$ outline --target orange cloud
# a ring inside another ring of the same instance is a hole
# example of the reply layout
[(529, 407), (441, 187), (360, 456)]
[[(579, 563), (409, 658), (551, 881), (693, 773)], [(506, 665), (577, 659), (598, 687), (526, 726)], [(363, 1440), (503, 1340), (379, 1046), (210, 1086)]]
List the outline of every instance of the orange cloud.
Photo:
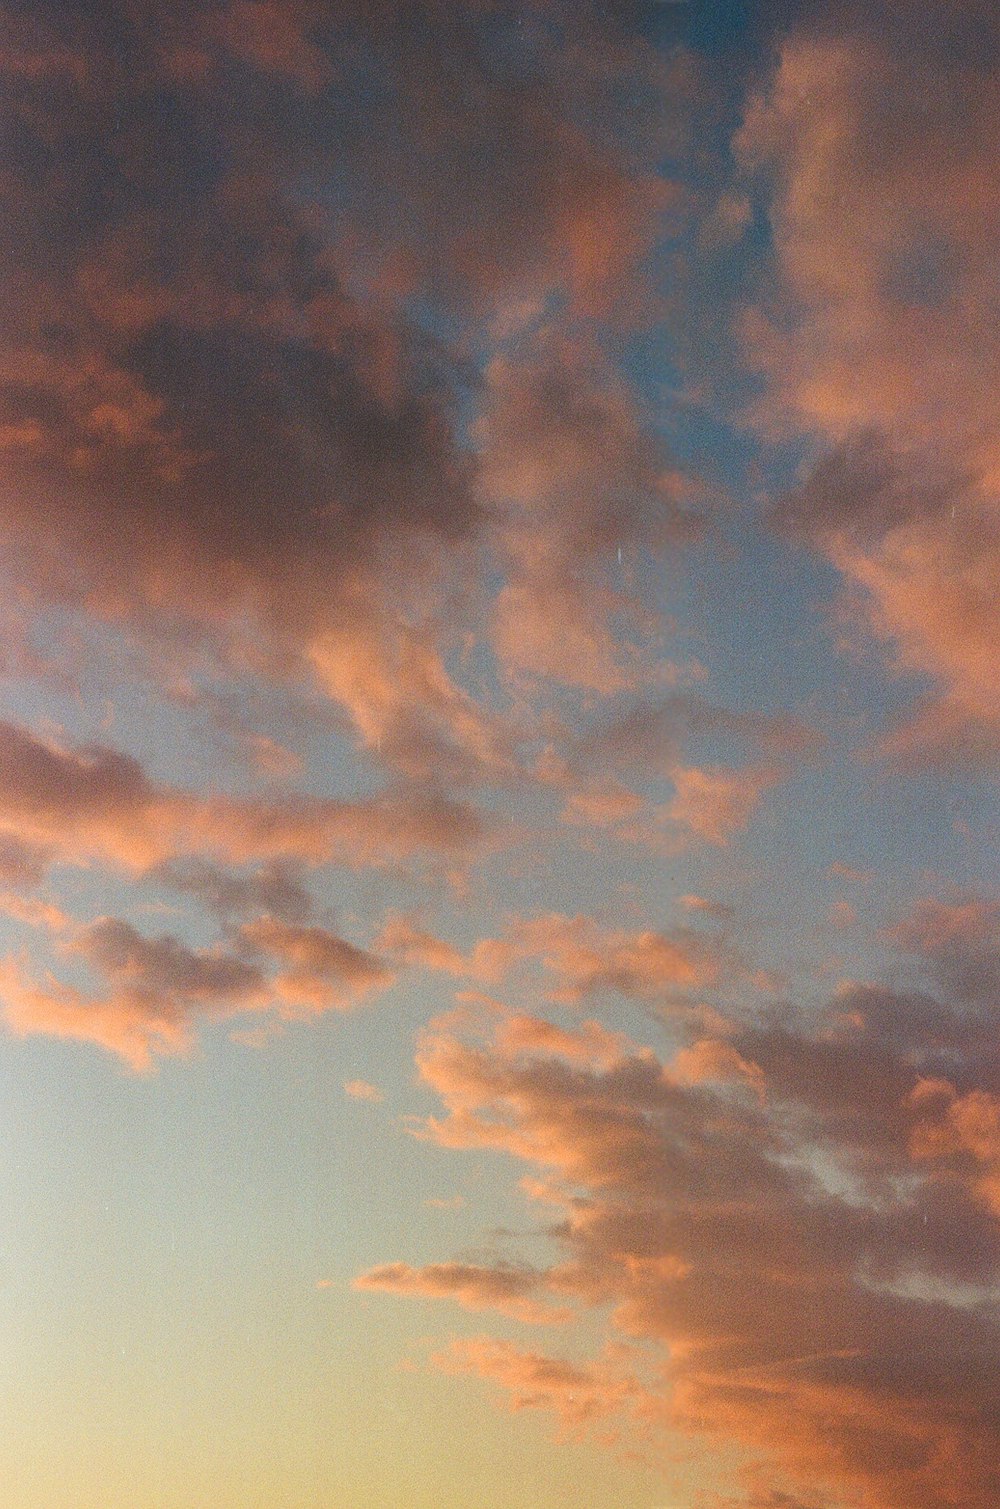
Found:
[(600, 1067), (609, 1067), (621, 1061), (629, 1049), (634, 1047), (624, 1035), (611, 1033), (596, 1021), (586, 1021), (576, 1030), (571, 1031), (558, 1027), (544, 1019), (519, 1013), (505, 1016), (496, 1039), (505, 1055), (514, 1056), (523, 1053), (543, 1053)]
[(715, 985), (724, 971), (734, 965), (719, 941), (683, 928), (669, 934), (650, 930), (632, 932), (604, 927), (591, 917), (550, 914), (512, 919), (501, 937), (480, 939), (466, 954), (402, 917), (391, 918), (383, 930), (378, 946), (401, 960), (485, 984), (496, 984), (526, 966), (536, 966), (554, 981), (549, 997), (574, 1004), (601, 991), (616, 991), (627, 996), (665, 1000), (678, 991)]
[(765, 791), (781, 778), (775, 770), (767, 768), (736, 770), (717, 767), (706, 768), (677, 766), (670, 773), (676, 791), (663, 812), (666, 818), (715, 845), (725, 846), (734, 832), (740, 831), (748, 825)]
[(151, 1070), (156, 1055), (185, 1053), (193, 1047), (199, 1019), (219, 1019), (235, 1012), (264, 1009), (271, 999), (268, 984), (261, 972), (235, 956), (215, 950), (194, 950), (172, 937), (145, 938), (125, 921), (105, 917), (76, 933), (67, 950), (84, 961), (106, 981), (107, 993), (96, 997), (49, 977), (42, 983), (35, 983), (13, 957), (2, 961), (0, 997), (5, 1025), (18, 1036), (38, 1034), (92, 1042), (119, 1056), (135, 1071)]
[(385, 1097), (383, 1092), (376, 1086), (364, 1080), (356, 1079), (345, 1082), (344, 1087), (345, 1094), (350, 1098), (375, 1104), (383, 1101)]
[(280, 966), (271, 981), (273, 989), (288, 1011), (317, 1012), (352, 1009), (373, 991), (386, 989), (393, 981), (393, 973), (381, 960), (318, 926), (298, 926), (266, 917), (243, 926), (240, 936), (253, 948)]
[(712, 941), (681, 929), (671, 935), (650, 930), (635, 932), (604, 928), (589, 917), (551, 914), (519, 923), (510, 933), (515, 950), (524, 956), (538, 958), (546, 970), (556, 977), (558, 998), (576, 1002), (601, 990), (614, 990), (626, 995), (652, 999), (668, 997), (678, 989), (702, 988), (718, 981), (723, 961)]
[[(658, 547), (675, 532), (686, 489), (590, 332), (600, 317), (641, 325), (657, 308), (643, 265), (678, 194), (662, 175), (662, 135), (682, 93), (683, 71), (594, 8), (556, 3), (541, 16), (515, 17), (505, 4), (447, 5), (422, 25), (406, 26), (407, 62), (400, 67), (398, 18), (383, 6), (341, 5), (336, 20), (312, 4), (236, 0), (189, 14), (182, 44), (171, 29), (121, 14), (113, 48), (93, 18), (13, 17), (1, 65), (12, 113), (34, 120), (52, 151), (43, 164), (16, 147), (1, 191), (8, 220), (21, 226), (0, 333), (0, 441), (10, 470), (0, 509), (6, 573), (33, 603), (57, 603), (130, 632), (154, 667), (199, 652), (222, 668), (313, 680), (344, 711), (359, 741), (398, 770), (443, 779), (509, 778), (517, 730), (456, 680), (454, 656), (489, 618), (507, 664), (580, 680), (614, 686), (636, 675), (636, 654), (614, 643), (619, 621), (652, 636), (632, 590), (603, 568), (604, 548)], [(488, 367), (482, 429), (468, 446), (467, 401), (473, 383), (464, 345), (442, 334), (455, 312), (505, 348)], [(96, 203), (86, 174), (59, 167), (96, 160), (112, 132), (130, 166), (113, 194)], [(356, 75), (360, 47), (385, 107), (373, 115), (343, 83)], [(289, 771), (295, 760), (261, 734), (254, 751), (265, 769)], [(417, 289), (445, 316), (433, 338), (410, 307)], [(522, 61), (511, 73), (485, 64), (498, 40)], [(573, 544), (589, 537), (572, 494), (597, 532), (574, 568)], [(344, 194), (333, 222), (323, 187), (333, 176)], [(166, 89), (179, 104), (169, 119), (149, 106)], [(167, 208), (156, 197), (167, 161), (174, 175)], [(459, 220), (439, 214), (442, 201), (467, 206)], [(336, 79), (337, 109), (318, 108)], [(462, 89), (437, 87), (454, 68)], [(545, 460), (558, 449), (567, 477)]]
[[(998, 369), (996, 235), (1000, 158), (992, 125), (1000, 98), (1000, 78), (988, 48), (975, 68), (947, 41), (949, 6), (936, 9), (932, 26), (919, 24), (925, 13), (908, 4), (856, 13), (835, 33), (802, 25), (786, 39), (771, 83), (751, 104), (735, 145), (747, 165), (769, 184), (779, 289), (773, 304), (749, 312), (744, 333), (751, 361), (766, 373), (769, 388), (757, 416), (770, 432), (800, 432), (829, 448), (808, 479), (778, 510), (783, 524), (816, 543), (844, 575), (898, 665), (933, 678), (937, 692), (888, 733), (881, 752), (911, 766), (957, 759), (993, 766), (996, 760), (1000, 687), (994, 650), (1000, 628), (994, 583), (1000, 566), (999, 463), (995, 421)], [(973, 23), (992, 37), (992, 18), (983, 13)]]
[[(481, 1337), (455, 1341), (431, 1357), (432, 1365), (450, 1375), (470, 1375), (492, 1382), (508, 1393), (512, 1411), (531, 1409), (548, 1411), (556, 1416), (565, 1437), (577, 1438), (600, 1423), (625, 1414), (634, 1428), (636, 1417), (657, 1414), (654, 1396), (637, 1378), (612, 1361), (582, 1365), (519, 1348), (509, 1342)], [(603, 1431), (603, 1441), (609, 1445), (619, 1439), (614, 1431)]]
[(653, 629), (619, 559), (625, 550), (658, 550), (692, 537), (698, 531), (691, 486), (640, 423), (634, 395), (600, 360), (598, 352), (549, 337), (531, 365), (497, 357), (487, 372), (487, 399), (475, 433), (481, 450), (481, 486), (492, 507), (502, 514), (500, 546), (506, 557), (505, 581), (495, 604), (493, 632), (497, 652), (508, 674), (518, 678), (544, 677), (607, 694), (643, 683), (656, 673), (655, 665), (643, 662), (643, 645), (633, 632)]
[(928, 899), (917, 901), (906, 916), (887, 932), (888, 938), (902, 949), (920, 958), (931, 977), (953, 996), (965, 1002), (978, 1002), (988, 1007), (996, 1000), (1000, 984), (1000, 901), (993, 897), (961, 893), (948, 900)]
[(961, 1094), (946, 1080), (925, 1079), (918, 1082), (909, 1098), (909, 1103), (921, 1117), (913, 1126), (910, 1145), (915, 1158), (934, 1161), (953, 1178), (961, 1180), (996, 1216), (1000, 1216), (1000, 1095), (977, 1089)]
[(466, 1309), (474, 1311), (489, 1309), (529, 1324), (540, 1325), (566, 1323), (573, 1313), (534, 1297), (540, 1292), (544, 1293), (545, 1276), (531, 1269), (500, 1263), (488, 1266), (477, 1264), (452, 1262), (436, 1264), (417, 1269), (403, 1263), (386, 1264), (371, 1270), (354, 1281), (354, 1288), (429, 1298), (450, 1298)]
[[(3, 963), (0, 1009), (7, 1027), (18, 1036), (38, 1034), (93, 1042), (122, 1058), (133, 1070), (149, 1072), (158, 1056), (187, 1053), (196, 1045), (200, 1025), (244, 1012), (277, 1012), (282, 1015), (351, 1009), (372, 992), (386, 988), (394, 976), (378, 959), (324, 929), (298, 927), (266, 917), (244, 927), (238, 938), (256, 954), (259, 964), (223, 948), (193, 949), (173, 936), (146, 937), (125, 920), (107, 917), (74, 931), (60, 913), (50, 918), (46, 912), (36, 919), (63, 935), (62, 951), (67, 958), (83, 962), (104, 981), (104, 993), (89, 994), (48, 974), (42, 982), (32, 979), (23, 963), (10, 956)], [(275, 1033), (274, 1022), (237, 1032), (237, 1040), (258, 1047)]]
[[(989, 1020), (920, 996), (906, 997), (868, 987), (836, 999), (827, 1009), (734, 1028), (728, 1041), (693, 1036), (668, 1063), (626, 1041), (563, 1031), (501, 1010), (441, 1019), (419, 1045), (418, 1068), (445, 1108), (418, 1131), (444, 1147), (502, 1151), (528, 1170), (524, 1192), (558, 1207), (565, 1263), (530, 1276), (531, 1298), (611, 1310), (611, 1333), (658, 1346), (655, 1378), (627, 1382), (597, 1362), (565, 1363), (485, 1338), (438, 1353), (438, 1366), (492, 1380), (510, 1394), (514, 1406), (547, 1409), (572, 1433), (594, 1421), (632, 1442), (653, 1424), (742, 1446), (783, 1502), (807, 1502), (817, 1494), (883, 1509), (940, 1509), (956, 1500), (987, 1504), (997, 1491), (995, 1421), (982, 1407), (997, 1339), (988, 1302), (1000, 1248), (994, 1212), (997, 1100), (995, 1091), (961, 1092), (929, 1071), (942, 1055), (996, 1075)], [(422, 1293), (425, 1271), (389, 1264), (387, 1286)], [(448, 1279), (427, 1278), (428, 1289), (457, 1296), (471, 1279), (460, 1265)]]
[(277, 798), (201, 795), (154, 783), (134, 758), (103, 746), (73, 750), (39, 738), (14, 724), (0, 722), (0, 767), (5, 775), (0, 793), (0, 833), (7, 852), (83, 864), (94, 858), (140, 871), (186, 855), (208, 856), (236, 863), (297, 860), (316, 865), (335, 858), (361, 866), (395, 863), (426, 849), (459, 852), (481, 829), (481, 819), (470, 809), (429, 789), (418, 787), (355, 802), (290, 794)]

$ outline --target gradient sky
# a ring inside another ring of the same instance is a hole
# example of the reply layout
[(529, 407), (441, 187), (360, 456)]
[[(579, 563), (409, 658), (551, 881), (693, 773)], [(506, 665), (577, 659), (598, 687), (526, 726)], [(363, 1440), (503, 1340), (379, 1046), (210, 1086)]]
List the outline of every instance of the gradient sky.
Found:
[(997, 887), (1000, 747), (1000, 25), (987, 0), (817, 4), (631, 0), (38, 0), (1, 6), (0, 559), (0, 1369), (3, 1503), (25, 1509), (979, 1509), (1000, 1504), (1000, 891)]

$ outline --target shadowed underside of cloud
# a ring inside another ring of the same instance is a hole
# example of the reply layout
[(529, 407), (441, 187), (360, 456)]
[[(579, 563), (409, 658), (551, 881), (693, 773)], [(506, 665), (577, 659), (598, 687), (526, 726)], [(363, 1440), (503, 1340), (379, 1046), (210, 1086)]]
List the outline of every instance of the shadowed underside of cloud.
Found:
[[(551, 759), (545, 773), (553, 785), (567, 792), (563, 818), (567, 824), (600, 827), (619, 842), (681, 848), (692, 840), (722, 847), (749, 826), (765, 793), (790, 777), (797, 768), (821, 759), (828, 744), (823, 734), (792, 714), (729, 709), (692, 690), (656, 695), (655, 690), (602, 718), (568, 744), (564, 759)], [(690, 746), (701, 741), (742, 754), (748, 750), (757, 757), (752, 764), (691, 763)], [(662, 802), (645, 799), (618, 778), (626, 774), (633, 782), (670, 781), (674, 795)]]
[(134, 1071), (150, 1070), (154, 1055), (187, 1052), (193, 1044), (198, 1017), (219, 1018), (236, 1012), (263, 1008), (268, 999), (267, 981), (256, 967), (228, 953), (191, 949), (173, 937), (144, 938), (128, 922), (104, 917), (80, 932), (68, 949), (107, 982), (107, 994), (98, 997), (50, 977), (37, 984), (22, 965), (10, 957), (3, 964), (3, 1014), (8, 1027), (18, 1035), (40, 1034), (90, 1041), (120, 1056)]
[(320, 1012), (332, 1009), (349, 1009), (370, 992), (386, 988), (394, 978), (392, 971), (378, 958), (320, 927), (295, 926), (270, 918), (261, 918), (242, 927), (241, 938), (252, 948), (272, 959), (280, 968), (272, 983), (275, 992), (289, 1012)]

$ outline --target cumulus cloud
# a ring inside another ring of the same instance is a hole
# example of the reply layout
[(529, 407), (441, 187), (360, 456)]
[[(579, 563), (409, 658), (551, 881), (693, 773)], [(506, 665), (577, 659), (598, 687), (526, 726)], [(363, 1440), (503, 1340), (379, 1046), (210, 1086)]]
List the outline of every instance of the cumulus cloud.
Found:
[(921, 959), (932, 976), (957, 999), (988, 1007), (996, 1002), (1000, 991), (1000, 902), (994, 898), (965, 893), (946, 900), (936, 898), (919, 901), (888, 934), (896, 944)]
[(312, 909), (312, 900), (295, 863), (276, 861), (246, 873), (231, 871), (201, 859), (169, 861), (155, 875), (176, 891), (195, 897), (215, 917), (225, 922), (253, 913), (266, 912), (285, 922), (300, 923), (307, 920)]
[[(81, 962), (104, 983), (98, 994), (60, 981), (50, 971), (40, 980), (33, 977), (24, 961), (10, 955), (2, 962), (2, 1013), (7, 1026), (16, 1036), (43, 1035), (91, 1041), (119, 1056), (135, 1071), (149, 1071), (158, 1056), (187, 1053), (196, 1045), (201, 1025), (246, 1012), (275, 1012), (282, 1016), (350, 1009), (391, 983), (394, 975), (379, 959), (323, 928), (295, 926), (266, 917), (246, 925), (235, 940), (241, 949), (218, 947), (195, 949), (173, 935), (145, 936), (125, 919), (106, 917), (80, 928), (58, 913), (37, 919), (65, 937), (60, 950), (67, 963)], [(241, 1041), (255, 1044), (274, 1034), (272, 1022), (238, 1030)]]
[(748, 109), (736, 149), (769, 183), (778, 280), (775, 299), (748, 312), (744, 333), (752, 361), (767, 375), (768, 390), (757, 417), (774, 434), (802, 433), (827, 448), (804, 483), (779, 507), (778, 519), (827, 553), (865, 607), (868, 623), (891, 647), (897, 665), (933, 680), (936, 693), (888, 735), (882, 752), (912, 766), (964, 758), (974, 764), (994, 766), (997, 746), (996, 609), (997, 541), (996, 344), (998, 161), (993, 121), (999, 88), (995, 17), (979, 8), (936, 7), (930, 26), (915, 25), (916, 9), (904, 5), (849, 12), (839, 28), (802, 24), (785, 39), (775, 76)]
[[(1000, 1238), (995, 1220), (1000, 1066), (987, 1016), (936, 998), (858, 985), (844, 990), (819, 1015), (788, 1006), (713, 1039), (696, 1032), (668, 1059), (588, 1026), (576, 1035), (501, 1010), (446, 1018), (428, 1028), (417, 1059), (421, 1076), (444, 1104), (419, 1133), (448, 1148), (501, 1150), (527, 1171), (524, 1193), (561, 1212), (553, 1234), (565, 1261), (531, 1276), (532, 1297), (611, 1309), (610, 1337), (662, 1346), (653, 1376), (632, 1377), (488, 1339), (457, 1343), (436, 1358), (444, 1368), (489, 1379), (506, 1390), (515, 1406), (541, 1408), (578, 1430), (631, 1416), (626, 1442), (652, 1427), (743, 1444), (778, 1502), (855, 1501), (886, 1509), (989, 1503), (996, 1494), (997, 1403), (993, 1386), (999, 1343), (993, 1306)], [(388, 1265), (387, 1287), (460, 1295), (470, 1278), (461, 1267), (442, 1281), (402, 1265)]]
[(41, 882), (45, 872), (46, 852), (25, 842), (12, 832), (0, 833), (0, 884), (6, 889), (21, 891), (33, 889)]
[(691, 486), (643, 424), (634, 395), (597, 352), (550, 340), (527, 361), (498, 356), (487, 370), (483, 409), (476, 432), (481, 451), (481, 486), (494, 508), (503, 512), (506, 579), (495, 606), (494, 636), (500, 660), (510, 675), (544, 677), (606, 694), (636, 685), (651, 674), (629, 632), (645, 626), (620, 565), (623, 548), (658, 549), (691, 537), (698, 531)]
[[(149, 677), (170, 707), (124, 697), (117, 717), (154, 756), (0, 721), (0, 911), (31, 932), (30, 951), (0, 963), (0, 1011), (9, 1032), (91, 1042), (139, 1072), (194, 1049), (215, 1022), (257, 1047), (295, 1018), (365, 1006), (412, 968), (460, 1000), (420, 1034), (416, 1069), (437, 1110), (410, 1128), (433, 1147), (507, 1157), (556, 1260), (384, 1261), (355, 1281), (359, 1292), (440, 1300), (535, 1327), (588, 1324), (557, 1354), (479, 1336), (437, 1350), (431, 1365), (496, 1386), (512, 1405), (624, 1450), (678, 1431), (746, 1454), (753, 1509), (983, 1509), (1000, 1499), (997, 1300), (1000, 1196), (1000, 914), (995, 899), (955, 892), (917, 902), (879, 940), (897, 951), (893, 983), (849, 982), (809, 1009), (760, 991), (726, 933), (637, 919), (643, 891), (667, 905), (656, 850), (684, 861), (682, 909), (728, 928), (733, 845), (777, 786), (825, 751), (825, 736), (780, 700), (724, 706), (666, 655), (663, 567), (705, 533), (713, 495), (681, 460), (649, 375), (648, 327), (662, 325), (683, 192), (664, 175), (685, 101), (684, 55), (651, 46), (647, 8), (585, 0), (343, 0), (189, 0), (161, 7), (11, 6), (1, 16), (3, 306), (0, 310), (0, 527), (5, 598), (20, 621), (5, 673), (51, 671), (41, 645), (80, 634), (116, 675)], [(721, 267), (768, 201), (771, 263), (740, 323), (744, 353), (762, 380), (752, 416), (760, 432), (807, 455), (772, 522), (834, 564), (895, 668), (921, 677), (921, 695), (880, 737), (878, 753), (913, 768), (944, 760), (994, 767), (998, 741), (997, 150), (1000, 45), (988, 6), (804, 10), (757, 78), (734, 145), (743, 182), (715, 189), (696, 247)], [(556, 844), (643, 842), (650, 865), (625, 897), (610, 870), (597, 917), (574, 911), (595, 878), (557, 862), (569, 896), (538, 902), (500, 865), (453, 928), (402, 883), (449, 876), (505, 838), (512, 796), (525, 799), (523, 836), (545, 805)], [(81, 925), (35, 890), (60, 867), (169, 890), (218, 924), (210, 947), (108, 916)], [(393, 881), (362, 941), (342, 937), (322, 904), (323, 866), (336, 864)], [(185, 720), (205, 715), (244, 751), (241, 767), (191, 774)], [(295, 746), (276, 724), (295, 700), (322, 710)], [(378, 1085), (339, 1079), (347, 1098), (376, 1105)], [(863, 931), (842, 900), (821, 917)]]
[[(828, 741), (821, 732), (791, 713), (728, 708), (691, 689), (648, 696), (597, 720), (571, 740), (563, 760), (551, 760), (546, 777), (567, 792), (564, 821), (609, 828), (618, 840), (669, 849), (696, 841), (722, 846), (749, 825), (765, 792), (789, 778), (802, 763), (813, 763), (823, 755)], [(650, 799), (648, 782), (671, 781), (675, 791), (667, 802)], [(718, 757), (739, 758), (748, 752), (758, 757), (752, 765), (721, 763)], [(643, 796), (621, 782), (626, 774), (633, 784), (648, 786)], [(704, 751), (711, 763), (692, 757)]]
[(266, 797), (197, 793), (154, 782), (135, 758), (104, 746), (72, 748), (46, 740), (15, 724), (0, 721), (0, 831), (18, 852), (78, 864), (97, 859), (138, 871), (193, 855), (240, 865), (256, 861), (279, 866), (293, 862), (316, 865), (335, 859), (362, 866), (397, 863), (423, 851), (456, 855), (482, 834), (482, 819), (470, 807), (422, 786), (353, 801), (285, 793)]
[(243, 926), (240, 937), (255, 950), (271, 959), (279, 968), (272, 981), (273, 989), (289, 1011), (321, 1012), (332, 1009), (345, 1010), (357, 1005), (371, 992), (386, 988), (394, 979), (393, 973), (383, 961), (323, 928), (316, 926), (297, 926), (270, 918), (262, 918)]
[(641, 999), (662, 1000), (678, 990), (703, 988), (716, 982), (722, 973), (723, 957), (714, 941), (685, 929), (666, 934), (652, 929), (635, 931), (603, 927), (590, 917), (552, 914), (524, 921), (514, 932), (516, 948), (539, 959), (544, 969), (554, 977), (557, 997), (574, 1003), (601, 991), (614, 991)]
[(665, 817), (713, 844), (725, 846), (732, 834), (745, 828), (756, 810), (763, 793), (779, 779), (778, 773), (771, 768), (738, 770), (716, 767), (678, 766), (670, 773), (676, 791), (665, 809)]
[(633, 930), (610, 927), (587, 915), (568, 916), (554, 912), (509, 919), (506, 929), (498, 937), (481, 939), (465, 953), (403, 917), (389, 918), (378, 945), (401, 960), (486, 985), (497, 984), (528, 967), (539, 970), (547, 985), (548, 999), (575, 1005), (604, 991), (664, 1004), (677, 993), (708, 988), (739, 969), (738, 961), (721, 938), (682, 927), (666, 932), (651, 929)]
[(193, 1047), (199, 1020), (219, 1019), (240, 1011), (263, 1009), (271, 998), (265, 975), (244, 960), (219, 950), (195, 950), (170, 935), (147, 938), (122, 919), (102, 918), (78, 932), (68, 945), (69, 953), (85, 962), (105, 982), (105, 994), (96, 996), (50, 977), (37, 983), (16, 959), (9, 957), (2, 964), (3, 1017), (9, 1029), (19, 1036), (41, 1034), (92, 1042), (120, 1056), (135, 1071), (149, 1071), (156, 1055), (185, 1053)]
[[(0, 515), (8, 573), (40, 601), (71, 605), (139, 635), (148, 647), (210, 645), (225, 665), (311, 676), (348, 715), (359, 741), (403, 770), (462, 779), (509, 770), (511, 732), (484, 699), (471, 697), (455, 676), (455, 648), (489, 616), (490, 558), (509, 569), (493, 617), (502, 659), (608, 686), (636, 673), (612, 642), (611, 619), (635, 613), (631, 596), (581, 564), (560, 582), (560, 568), (587, 534), (570, 516), (577, 505), (618, 545), (661, 544), (677, 514), (676, 485), (626, 384), (581, 332), (598, 320), (641, 324), (656, 307), (642, 269), (675, 196), (659, 169), (682, 77), (631, 27), (593, 5), (339, 7), (233, 0), (152, 19), (116, 4), (110, 30), (83, 12), (10, 14), (1, 64), (11, 151), (4, 184), (11, 293), (0, 329), (0, 439), (9, 476)], [(520, 309), (546, 328), (529, 351), (494, 356), (481, 377), (467, 344), (444, 334), (456, 314), (487, 348)], [(607, 622), (587, 631), (587, 599), (604, 601)], [(562, 485), (545, 465), (554, 446), (571, 468)], [(467, 413), (482, 392), (483, 411), (470, 446)], [(437, 313), (431, 322), (413, 316), (414, 295)]]

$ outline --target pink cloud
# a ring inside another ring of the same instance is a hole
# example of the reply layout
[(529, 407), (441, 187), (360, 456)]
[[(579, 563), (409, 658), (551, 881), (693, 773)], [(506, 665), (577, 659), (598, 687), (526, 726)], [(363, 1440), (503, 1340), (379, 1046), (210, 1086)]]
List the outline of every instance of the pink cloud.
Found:
[(241, 939), (278, 967), (270, 982), (274, 991), (288, 1013), (354, 1009), (372, 992), (386, 989), (394, 979), (393, 973), (383, 961), (323, 928), (316, 926), (299, 926), (264, 917), (241, 928)]
[[(52, 920), (45, 914), (35, 920), (56, 927), (65, 959), (82, 962), (103, 981), (103, 991), (90, 992), (61, 982), (48, 972), (42, 980), (32, 978), (25, 963), (9, 955), (3, 962), (3, 1020), (17, 1036), (42, 1035), (90, 1041), (121, 1057), (133, 1070), (147, 1072), (159, 1056), (188, 1053), (196, 1046), (202, 1025), (244, 1013), (274, 1012), (283, 1016), (351, 1009), (392, 982), (393, 974), (378, 959), (324, 929), (298, 927), (266, 917), (244, 927), (239, 941), (251, 947), (258, 963), (221, 946), (196, 950), (171, 935), (145, 936), (125, 920), (107, 917), (77, 929), (59, 914)], [(262, 1047), (281, 1025), (267, 1020), (248, 1028), (237, 1028), (232, 1035), (249, 1046)]]
[(316, 865), (335, 858), (360, 866), (397, 863), (424, 850), (458, 853), (482, 825), (472, 809), (425, 788), (404, 789), (355, 802), (289, 793), (275, 799), (194, 793), (153, 782), (135, 759), (108, 747), (70, 748), (47, 741), (12, 723), (0, 723), (0, 764), (4, 777), (0, 798), (0, 833), (7, 847), (83, 865), (94, 858), (139, 871), (181, 856), (204, 855), (232, 862), (299, 860)]
[(530, 365), (501, 357), (490, 366), (484, 412), (478, 424), (483, 490), (492, 508), (501, 511), (500, 548), (506, 558), (505, 582), (496, 600), (493, 631), (497, 652), (507, 673), (519, 679), (543, 677), (607, 694), (644, 683), (656, 674), (655, 657), (643, 660), (656, 625), (637, 595), (619, 557), (638, 548), (651, 551), (677, 546), (697, 532), (693, 487), (643, 428), (633, 393), (600, 360), (599, 353), (550, 337)]
[(765, 791), (777, 783), (780, 774), (771, 768), (737, 770), (718, 767), (677, 766), (670, 773), (676, 791), (663, 812), (666, 818), (714, 845), (725, 846), (733, 834), (746, 828), (755, 812)]
[(344, 1087), (345, 1094), (352, 1099), (375, 1104), (380, 1103), (385, 1099), (384, 1092), (369, 1082), (359, 1079), (355, 1079), (345, 1082)]
[(135, 1071), (151, 1070), (156, 1056), (186, 1053), (194, 1047), (199, 1021), (223, 1018), (238, 1012), (265, 1009), (272, 996), (262, 973), (236, 956), (217, 950), (194, 950), (170, 936), (146, 938), (125, 921), (103, 917), (77, 933), (66, 946), (69, 954), (85, 961), (106, 982), (106, 994), (92, 995), (49, 977), (37, 984), (14, 957), (3, 960), (3, 1016), (8, 1029), (20, 1037), (37, 1034), (92, 1042), (121, 1057)]
[(654, 1395), (635, 1377), (614, 1361), (583, 1365), (519, 1348), (509, 1342), (484, 1337), (457, 1340), (431, 1357), (432, 1365), (451, 1375), (470, 1375), (487, 1381), (507, 1392), (511, 1411), (542, 1410), (556, 1415), (565, 1438), (577, 1438), (601, 1425), (600, 1436), (607, 1445), (620, 1439), (616, 1431), (605, 1423), (625, 1415), (635, 1432), (635, 1417), (657, 1413)]
[[(426, 1033), (417, 1058), (421, 1076), (444, 1104), (419, 1132), (446, 1148), (501, 1150), (527, 1171), (525, 1193), (558, 1208), (565, 1262), (530, 1278), (532, 1297), (611, 1310), (610, 1334), (657, 1347), (654, 1377), (628, 1380), (595, 1361), (569, 1363), (489, 1339), (454, 1344), (435, 1359), (445, 1369), (493, 1380), (520, 1406), (546, 1410), (572, 1434), (594, 1422), (633, 1444), (651, 1425), (743, 1447), (762, 1475), (793, 1504), (819, 1494), (880, 1509), (940, 1509), (956, 1500), (986, 1504), (997, 1489), (994, 1424), (982, 1410), (984, 1372), (997, 1343), (988, 1309), (969, 1304), (968, 1293), (987, 1293), (1000, 1240), (993, 1215), (998, 1099), (993, 1091), (962, 1092), (921, 1072), (944, 1044), (989, 1075), (989, 1028), (939, 1003), (869, 990), (833, 1002), (818, 1022), (812, 1012), (736, 1029), (725, 1042), (695, 1035), (667, 1063), (623, 1040), (582, 1051), (587, 1031), (574, 1036), (502, 1011), (446, 1018)], [(389, 1264), (390, 1285), (421, 1292), (423, 1271)], [(461, 1264), (453, 1281), (427, 1280), (435, 1292), (460, 1291)]]
[(925, 33), (919, 30), (919, 10), (908, 5), (854, 14), (836, 33), (800, 25), (783, 43), (779, 67), (751, 105), (735, 145), (747, 166), (760, 172), (770, 189), (779, 292), (770, 306), (748, 311), (744, 330), (749, 357), (767, 376), (768, 390), (757, 417), (773, 433), (799, 432), (830, 448), (806, 482), (778, 511), (783, 523), (814, 542), (842, 572), (874, 633), (886, 642), (897, 666), (932, 677), (937, 692), (887, 733), (880, 752), (902, 763), (995, 763), (998, 697), (996, 580), (1000, 545), (997, 508), (999, 466), (995, 424), (997, 355), (995, 245), (1000, 161), (992, 128), (1000, 85), (994, 66), (969, 67), (942, 42), (945, 11)]
[(488, 1309), (529, 1324), (548, 1325), (564, 1323), (571, 1318), (572, 1312), (547, 1302), (544, 1297), (545, 1276), (530, 1269), (504, 1264), (487, 1265), (453, 1262), (436, 1264), (417, 1269), (403, 1263), (386, 1264), (371, 1270), (354, 1281), (354, 1288), (366, 1291), (379, 1291), (425, 1298), (451, 1298), (465, 1309), (476, 1311)]

